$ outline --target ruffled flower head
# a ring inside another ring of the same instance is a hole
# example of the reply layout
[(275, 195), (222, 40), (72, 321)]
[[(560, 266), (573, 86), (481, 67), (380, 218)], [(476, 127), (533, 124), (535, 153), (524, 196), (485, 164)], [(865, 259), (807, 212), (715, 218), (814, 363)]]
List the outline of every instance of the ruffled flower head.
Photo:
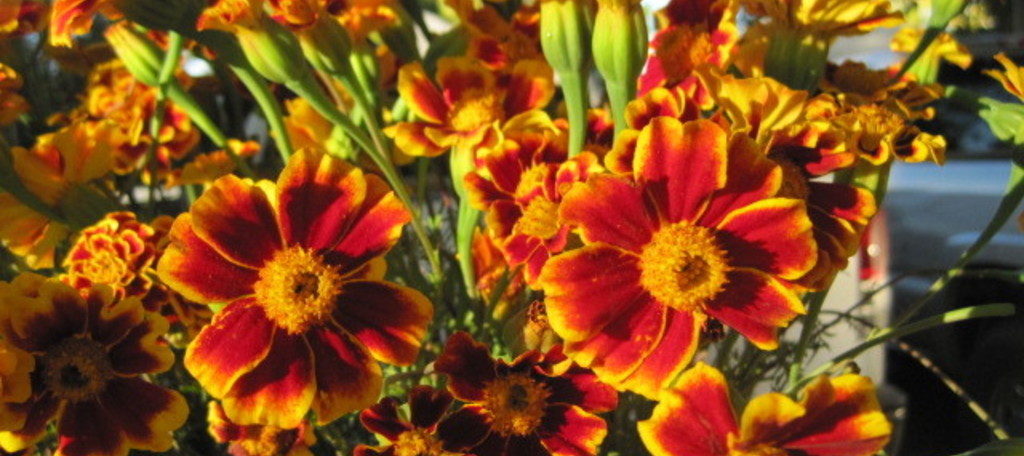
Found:
[[(409, 393), (407, 418), (403, 417), (399, 401), (391, 397), (385, 398), (375, 405), (361, 412), (360, 420), (365, 428), (385, 438), (390, 443), (376, 448), (364, 445), (357, 446), (353, 456), (461, 456), (461, 452), (449, 451), (451, 447), (447, 440), (455, 437), (460, 430), (444, 424), (453, 401), (451, 394), (443, 390), (439, 390), (426, 386), (416, 386)], [(457, 433), (452, 435), (445, 435), (437, 432), (442, 426), (447, 433)]]

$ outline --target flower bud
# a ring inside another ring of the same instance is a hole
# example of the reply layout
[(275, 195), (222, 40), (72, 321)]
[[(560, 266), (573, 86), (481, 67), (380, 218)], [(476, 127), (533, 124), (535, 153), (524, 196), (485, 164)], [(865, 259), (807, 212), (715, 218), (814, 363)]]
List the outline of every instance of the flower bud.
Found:
[(309, 78), (309, 69), (303, 58), (299, 43), (293, 34), (282, 26), (268, 17), (262, 16), (256, 18), (256, 27), (238, 26), (235, 32), (244, 53), (255, 70), (270, 81), (284, 84)]
[(111, 25), (106, 32), (106, 39), (124, 64), (126, 68), (136, 79), (149, 86), (158, 86), (160, 70), (162, 64), (163, 54), (157, 46), (141, 33), (135, 30), (132, 24), (125, 22), (121, 22)]
[(824, 73), (831, 42), (831, 38), (824, 36), (793, 29), (779, 27), (774, 29), (765, 58), (765, 74), (779, 81), (796, 90), (812, 90), (816, 88)]
[(595, 64), (605, 81), (617, 130), (624, 128), (624, 115), (626, 104), (635, 97), (637, 81), (645, 63), (647, 54), (647, 28), (644, 14), (639, 2), (632, 0), (600, 0), (595, 20), (595, 30), (607, 32), (593, 34), (592, 45)]
[(321, 16), (312, 26), (296, 31), (297, 36), (303, 53), (310, 65), (317, 70), (333, 75), (345, 74), (350, 71), (348, 61), (352, 45), (347, 31), (335, 20), (328, 16)]
[(589, 67), (591, 60), (590, 45), (594, 19), (594, 4), (588, 0), (543, 0), (540, 7), (540, 38), (543, 52), (549, 64), (557, 73), (582, 71)]

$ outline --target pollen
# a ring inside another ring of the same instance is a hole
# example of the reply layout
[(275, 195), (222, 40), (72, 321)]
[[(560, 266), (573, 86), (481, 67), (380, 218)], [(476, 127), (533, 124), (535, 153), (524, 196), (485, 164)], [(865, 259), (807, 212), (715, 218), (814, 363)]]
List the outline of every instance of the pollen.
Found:
[(299, 429), (285, 429), (273, 426), (259, 426), (259, 430), (250, 437), (241, 439), (238, 443), (247, 455), (256, 456), (272, 456), (288, 454), (296, 442), (299, 433)]
[(443, 449), (440, 441), (433, 435), (422, 429), (413, 429), (400, 434), (394, 444), (394, 452), (395, 456), (441, 456), (446, 454)]
[(86, 338), (70, 337), (52, 347), (42, 358), (42, 376), (44, 384), (56, 397), (74, 402), (88, 399), (102, 392), (107, 383), (115, 375), (108, 356), (102, 345), (98, 342)]
[(260, 270), (259, 279), (255, 286), (256, 298), (263, 307), (268, 318), (290, 334), (301, 334), (314, 325), (320, 324), (327, 320), (336, 306), (336, 299), (341, 290), (342, 275), (336, 268), (325, 263), (321, 254), (296, 246), (281, 250)]
[(559, 229), (557, 214), (559, 205), (542, 196), (539, 196), (532, 199), (527, 205), (520, 220), (518, 221), (517, 225), (522, 233), (524, 234), (542, 239), (549, 239), (553, 237), (558, 233)]
[(541, 423), (544, 416), (548, 398), (551, 394), (545, 386), (535, 381), (526, 374), (516, 373), (489, 382), (484, 389), (484, 407), (491, 416), (493, 429), (503, 436), (515, 435), (522, 436), (534, 432)]
[(475, 90), (471, 90), (463, 94), (461, 99), (457, 100), (452, 108), (449, 120), (451, 127), (458, 132), (471, 132), (502, 119), (503, 115), (502, 107), (497, 93)]
[(654, 234), (652, 239), (643, 249), (641, 255), (641, 284), (654, 298), (678, 311), (702, 312), (707, 301), (719, 293), (725, 284), (728, 268), (726, 254), (718, 245), (711, 229), (683, 222), (663, 227)]

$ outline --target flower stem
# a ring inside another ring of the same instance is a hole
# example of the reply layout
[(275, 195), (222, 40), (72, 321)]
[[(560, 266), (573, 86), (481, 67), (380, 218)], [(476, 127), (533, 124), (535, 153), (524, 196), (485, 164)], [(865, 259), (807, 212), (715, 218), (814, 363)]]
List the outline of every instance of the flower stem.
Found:
[(583, 150), (587, 128), (588, 93), (585, 74), (569, 71), (560, 73), (559, 76), (561, 81), (569, 125), (569, 146), (568, 153), (570, 157), (577, 155)]

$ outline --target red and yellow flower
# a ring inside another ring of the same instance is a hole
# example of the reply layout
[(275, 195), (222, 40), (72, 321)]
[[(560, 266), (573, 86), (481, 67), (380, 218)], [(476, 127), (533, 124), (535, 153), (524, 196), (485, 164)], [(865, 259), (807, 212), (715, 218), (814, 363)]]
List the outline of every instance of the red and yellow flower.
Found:
[(243, 180), (230, 175), (220, 179), (193, 204), (189, 212), (178, 217), (171, 230), (171, 243), (157, 267), (162, 280), (187, 298), (202, 303), (228, 303), (189, 345), (184, 365), (212, 396), (221, 400), (227, 416), (238, 424), (263, 424), (294, 429), (311, 409), (322, 424), (375, 402), (383, 385), (379, 361), (405, 366), (415, 360), (432, 314), (431, 304), (419, 291), (382, 280), (386, 267), (382, 257), (397, 241), (411, 214), (380, 179), (319, 151), (303, 150), (293, 156), (276, 182)]
[(493, 147), (498, 141), (498, 131), (503, 123), (520, 114), (546, 106), (554, 95), (553, 74), (545, 62), (538, 60), (523, 60), (516, 63), (502, 78), (473, 59), (465, 57), (439, 59), (435, 86), (419, 63), (407, 64), (399, 70), (398, 92), (419, 120), (414, 122), (400, 122), (386, 129), (386, 133), (394, 139), (399, 149), (412, 156), (438, 156), (451, 148), (462, 154), (472, 152), (478, 147)]
[(615, 409), (618, 398), (613, 388), (600, 382), (593, 373), (567, 360), (558, 348), (543, 354), (535, 351), (524, 353), (510, 363), (490, 358), (488, 347), (474, 341), (467, 333), (457, 332), (449, 338), (444, 351), (435, 363), (435, 369), (448, 377), (448, 390), (458, 399), (468, 403), (442, 423), (439, 430), (450, 447), (480, 456), (559, 455), (595, 455), (607, 432), (606, 422), (595, 414)]
[(166, 320), (158, 314), (145, 311), (138, 298), (115, 299), (113, 289), (96, 285), (83, 293), (57, 280), (25, 272), (10, 283), (0, 283), (0, 301), (4, 309), (0, 316), (0, 332), (11, 345), (32, 355), (35, 360), (35, 371), (31, 377), (31, 395), (22, 402), (5, 404), (7, 418), (18, 421), (0, 433), (0, 446), (6, 451), (16, 451), (29, 447), (44, 438), (49, 423), (55, 422), (58, 438), (57, 454), (68, 456), (106, 455), (126, 456), (130, 450), (165, 451), (172, 447), (172, 432), (184, 424), (188, 413), (186, 401), (180, 394), (145, 381), (140, 376), (164, 372), (173, 365), (174, 355), (161, 338), (168, 328)]
[(255, 156), (260, 150), (260, 144), (254, 141), (242, 141), (229, 138), (226, 149), (195, 155), (179, 168), (171, 169), (166, 178), (165, 186), (170, 187), (188, 185), (208, 185), (213, 183), (216, 179), (235, 172), (237, 164), (232, 154), (245, 160)]
[(857, 35), (866, 33), (876, 28), (895, 26), (902, 22), (903, 18), (901, 13), (893, 11), (890, 0), (740, 0), (741, 4), (753, 15), (770, 18), (772, 26), (791, 30), (804, 32), (820, 37), (829, 39), (839, 36)]
[[(450, 451), (450, 446), (445, 440), (445, 436), (438, 433), (439, 426), (442, 426), (453, 400), (452, 395), (443, 390), (439, 390), (426, 386), (416, 386), (409, 392), (408, 407), (408, 418), (403, 418), (399, 408), (400, 404), (397, 399), (388, 397), (360, 413), (360, 420), (365, 428), (387, 439), (389, 444), (376, 448), (365, 445), (356, 446), (353, 456), (403, 456), (407, 455), (442, 456), (459, 456), (464, 453)], [(447, 432), (459, 432), (459, 430), (447, 427)]]
[(46, 27), (49, 14), (49, 6), (46, 2), (38, 0), (8, 0), (0, 3), (0, 36), (7, 38), (17, 37), (37, 32)]
[(566, 148), (567, 137), (563, 134), (521, 133), (505, 138), (496, 148), (480, 152), (478, 170), (467, 174), (465, 181), (473, 206), (487, 213), (486, 224), (511, 268), (523, 266), (525, 279), (533, 287), (538, 288), (537, 279), (544, 265), (552, 255), (561, 252), (567, 244), (570, 229), (558, 221), (558, 209), (564, 195), (574, 183), (584, 181), (591, 175), (601, 170), (596, 157), (588, 152), (569, 159)]
[(891, 426), (880, 408), (871, 379), (859, 375), (848, 374), (833, 378), (821, 376), (805, 388), (799, 403), (780, 393), (769, 393), (755, 398), (747, 405), (739, 419), (733, 412), (728, 386), (722, 373), (701, 362), (682, 375), (675, 387), (662, 393), (650, 419), (638, 423), (641, 438), (649, 451), (655, 456), (691, 455), (696, 456), (871, 456), (882, 450), (891, 435)]
[(655, 117), (637, 134), (630, 175), (594, 175), (584, 184), (578, 184), (563, 199), (559, 214), (565, 223), (578, 227), (585, 246), (550, 259), (541, 275), (550, 325), (566, 342), (565, 353), (579, 364), (592, 369), (607, 383), (654, 398), (691, 361), (704, 323), (714, 319), (736, 330), (761, 349), (774, 349), (778, 344), (776, 332), (805, 311), (799, 298), (786, 282), (802, 277), (816, 263), (817, 250), (804, 201), (780, 196), (782, 171), (741, 134), (731, 140), (722, 126), (707, 120), (683, 122), (670, 116)]
[(216, 442), (228, 444), (227, 453), (233, 456), (314, 456), (308, 448), (316, 442), (313, 426), (304, 420), (298, 427), (286, 429), (268, 425), (240, 425), (231, 421), (225, 413), (222, 406), (216, 402), (210, 402), (207, 419), (209, 432)]
[(72, 46), (72, 35), (80, 35), (89, 33), (92, 28), (95, 15), (99, 13), (103, 14), (110, 19), (116, 19), (122, 16), (115, 4), (114, 0), (55, 0), (52, 5), (50, 28), (50, 43), (55, 46)]
[(497, 71), (511, 69), (518, 62), (524, 60), (543, 60), (539, 36), (540, 13), (537, 5), (522, 5), (508, 18), (492, 6), (464, 0), (446, 0), (445, 4), (451, 7), (468, 33), (469, 43), (466, 56), (476, 59), (488, 68)]

